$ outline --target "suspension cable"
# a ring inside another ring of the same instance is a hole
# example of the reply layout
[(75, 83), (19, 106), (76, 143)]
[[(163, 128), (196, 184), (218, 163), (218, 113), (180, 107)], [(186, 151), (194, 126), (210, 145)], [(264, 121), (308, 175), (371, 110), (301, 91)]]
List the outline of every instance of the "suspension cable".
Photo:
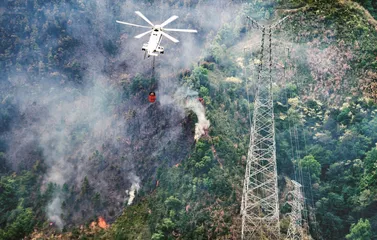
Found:
[[(248, 105), (248, 114), (249, 126), (250, 131), (252, 127), (251, 117), (250, 102), (250, 100), (248, 85), (247, 68), (246, 64), (248, 63), (245, 63), (244, 69), (244, 73), (246, 89)], [(245, 54), (245, 48), (244, 50), (244, 56)], [(244, 57), (246, 57), (245, 55)], [(250, 133), (251, 135), (251, 132)]]
[[(310, 220), (309, 213), (310, 215), (310, 210), (308, 206), (310, 205), (312, 210), (314, 210), (314, 200), (313, 196), (311, 176), (311, 172), (309, 168), (304, 168), (307, 172), (308, 177), (309, 185), (305, 186), (305, 182), (303, 169), (300, 163), (298, 161), (298, 176), (297, 173), (295, 164), (292, 166), (294, 167), (295, 179), (296, 181), (300, 180), (302, 184), (303, 192), (305, 193), (305, 188), (308, 188), (308, 191), (306, 191), (310, 196), (309, 197), (305, 199), (310, 199), (310, 204), (307, 203), (307, 201), (304, 201), (304, 209), (306, 209), (307, 213), (305, 217), (308, 224), (307, 227), (307, 231), (309, 234), (309, 226)], [(297, 160), (301, 159), (300, 152), (299, 139), (298, 134), (299, 136), (299, 131), (297, 127), (298, 126), (291, 127), (290, 122), (289, 124), (289, 128), (291, 143), (292, 148), (291, 146), (292, 153), (293, 153), (295, 148), (296, 156)], [(307, 151), (306, 136), (304, 128), (302, 126), (302, 132), (304, 139), (304, 147), (305, 155), (309, 154), (308, 153)], [(315, 212), (313, 215), (314, 232), (318, 232), (316, 219)], [(292, 133), (293, 131), (295, 146), (293, 146), (292, 139)], [(285, 68), (284, 70), (284, 75), (285, 83), (286, 85), (285, 72)], [(286, 91), (286, 98), (288, 98), (288, 95)], [(294, 154), (293, 154), (293, 158), (295, 158)]]
[[(287, 113), (289, 108), (288, 105), (288, 93), (286, 89), (287, 89), (286, 69), (286, 61), (284, 61), (284, 68), (283, 75), (285, 92), (286, 108)], [(294, 160), (295, 158), (293, 143), (292, 130), (291, 124), (289, 120), (288, 123), (288, 129), (290, 138), (291, 152), (291, 160)], [(296, 165), (294, 163), (293, 165), (294, 173), (294, 177), (295, 181), (298, 181)], [(289, 47), (288, 49), (288, 60), (289, 58)], [(291, 95), (290, 96), (291, 98)]]
[(151, 75), (151, 79), (155, 78), (155, 56), (153, 56), (152, 62), (151, 66), (152, 64), (151, 68), (152, 67)]
[[(297, 160), (297, 162), (293, 164), (294, 175), (295, 181), (300, 182), (302, 187), (302, 190), (305, 194), (305, 187), (301, 163), (299, 161), (301, 158), (299, 148), (300, 150), (298, 133), (297, 126), (291, 126), (290, 120), (289, 122), (288, 120), (288, 124), (289, 128), (288, 129), (290, 137), (291, 149), (292, 158)], [(287, 88), (286, 69), (286, 60), (284, 63), (284, 85), (285, 89)], [(308, 234), (309, 232), (309, 221), (308, 214), (304, 214), (307, 216), (304, 216), (304, 220), (308, 223), (306, 227), (302, 226), (305, 227), (307, 231)], [(285, 92), (285, 97), (287, 102), (286, 106), (287, 112), (288, 110), (288, 94), (286, 90)], [(308, 209), (308, 207), (306, 202), (304, 199), (304, 209)], [(288, 58), (290, 58), (289, 55), (289, 47), (288, 50)], [(291, 93), (290, 92), (290, 97), (292, 97)], [(297, 163), (297, 168), (296, 166)]]
[[(311, 174), (310, 169), (308, 169), (309, 181), (309, 188), (311, 200), (311, 206), (313, 210), (313, 212), (315, 208), (314, 205), (314, 200), (312, 188)], [(318, 235), (319, 233), (317, 226), (316, 216), (315, 212), (314, 211), (313, 217), (313, 223), (314, 229), (313, 229)], [(306, 135), (304, 130), (303, 129), (304, 143), (304, 148), (306, 156), (308, 154), (307, 150)]]

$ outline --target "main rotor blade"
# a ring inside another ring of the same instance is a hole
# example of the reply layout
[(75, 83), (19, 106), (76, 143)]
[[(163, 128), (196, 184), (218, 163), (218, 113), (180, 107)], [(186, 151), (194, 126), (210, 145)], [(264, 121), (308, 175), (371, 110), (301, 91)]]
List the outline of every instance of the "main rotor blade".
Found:
[(155, 25), (140, 12), (139, 11), (135, 11), (136, 14), (142, 18), (148, 23), (152, 26), (153, 26)]
[(146, 35), (147, 35), (147, 34), (152, 32), (152, 30), (150, 30), (148, 31), (143, 33), (136, 36), (134, 37), (136, 38), (140, 38)]
[(168, 29), (164, 28), (163, 31), (170, 31), (181, 32), (196, 33), (197, 33), (197, 30), (189, 29)]
[(150, 30), (151, 27), (139, 25), (125, 22), (119, 21), (118, 20), (115, 22), (127, 25), (136, 26), (136, 27), (149, 28)]
[(180, 41), (174, 38), (168, 34), (163, 32), (162, 30), (161, 33), (161, 34), (167, 38), (175, 43), (178, 43)]
[(160, 27), (163, 27), (170, 23), (178, 18), (179, 17), (175, 15), (171, 17), (160, 25)]

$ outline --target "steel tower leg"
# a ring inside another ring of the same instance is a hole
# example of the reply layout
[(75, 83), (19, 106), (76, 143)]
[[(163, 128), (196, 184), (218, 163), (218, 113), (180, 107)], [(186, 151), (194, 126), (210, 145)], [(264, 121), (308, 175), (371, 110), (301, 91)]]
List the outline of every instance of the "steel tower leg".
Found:
[(301, 184), (293, 180), (291, 180), (294, 186), (293, 190), (289, 192), (288, 197), (291, 199), (287, 202), (292, 208), (290, 215), (289, 213), (290, 219), (290, 223), (286, 240), (302, 240), (303, 238), (302, 221), (302, 212), (304, 203), (304, 199), (301, 190)]

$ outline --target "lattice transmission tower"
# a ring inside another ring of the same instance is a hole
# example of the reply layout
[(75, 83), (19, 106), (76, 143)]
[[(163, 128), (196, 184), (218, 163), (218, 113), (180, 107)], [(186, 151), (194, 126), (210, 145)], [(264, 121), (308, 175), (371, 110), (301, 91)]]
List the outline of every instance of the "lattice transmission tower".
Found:
[[(253, 121), (251, 129), (250, 142), (247, 159), (242, 200), (241, 206), (242, 224), (242, 239), (279, 239), (280, 234), (279, 219), (279, 212), (276, 159), (276, 150), (272, 90), (272, 48), (271, 37), (272, 27), (267, 28), (258, 24), (253, 20), (249, 18), (256, 27), (262, 31), (261, 48), (258, 70), (257, 87), (254, 104)], [(264, 42), (267, 34), (269, 40)]]
[[(277, 179), (276, 153), (272, 85), (272, 30), (282, 24), (282, 23), (291, 16), (286, 16), (275, 24), (266, 28), (251, 18), (247, 17), (253, 28), (260, 29), (262, 32), (260, 58), (258, 63), (257, 88), (254, 101), (253, 122), (251, 128), (250, 141), (246, 166), (241, 207), (242, 223), (242, 240), (255, 239), (259, 240), (266, 239), (272, 240), (280, 238), (279, 211), (279, 205)], [(265, 43), (266, 34), (269, 38)]]
[(287, 196), (290, 199), (286, 202), (292, 207), (290, 215), (289, 213), (290, 220), (290, 224), (289, 226), (286, 240), (301, 240), (303, 239), (302, 218), (302, 212), (304, 208), (304, 198), (301, 189), (301, 184), (293, 180), (291, 180), (294, 186), (293, 190), (289, 192)]

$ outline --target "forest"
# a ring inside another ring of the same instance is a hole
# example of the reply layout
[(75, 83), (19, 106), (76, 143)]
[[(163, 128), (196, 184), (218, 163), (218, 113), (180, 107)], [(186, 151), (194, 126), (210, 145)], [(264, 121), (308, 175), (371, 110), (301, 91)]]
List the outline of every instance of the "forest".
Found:
[[(4, 0), (0, 5), (0, 239), (241, 239), (241, 201), (253, 114), (261, 36), (247, 21), (246, 15), (267, 26), (286, 16), (291, 15), (272, 35), (273, 93), (276, 153), (279, 199), (280, 238), (285, 239), (289, 228), (291, 207), (287, 202), (287, 193), (291, 187), (291, 179), (300, 182), (305, 200), (301, 223), (305, 239), (329, 239), (366, 240), (377, 239), (377, 2), (372, 0), (267, 0), (232, 1), (222, 0), (171, 0), (167, 1), (99, 0)], [(171, 27), (198, 29), (197, 35), (173, 34), (181, 41), (177, 44), (162, 40), (166, 52), (156, 58), (155, 73), (151, 66), (152, 58), (143, 59), (142, 45), (148, 38), (135, 39), (140, 29), (118, 24), (116, 20), (143, 24), (134, 11), (140, 11), (154, 22), (162, 22), (174, 14), (180, 17)], [(198, 141), (194, 139), (196, 126), (201, 119), (197, 107), (187, 107), (190, 100), (203, 107), (210, 126)], [(157, 102), (153, 104), (147, 101), (149, 91), (156, 91)]]

